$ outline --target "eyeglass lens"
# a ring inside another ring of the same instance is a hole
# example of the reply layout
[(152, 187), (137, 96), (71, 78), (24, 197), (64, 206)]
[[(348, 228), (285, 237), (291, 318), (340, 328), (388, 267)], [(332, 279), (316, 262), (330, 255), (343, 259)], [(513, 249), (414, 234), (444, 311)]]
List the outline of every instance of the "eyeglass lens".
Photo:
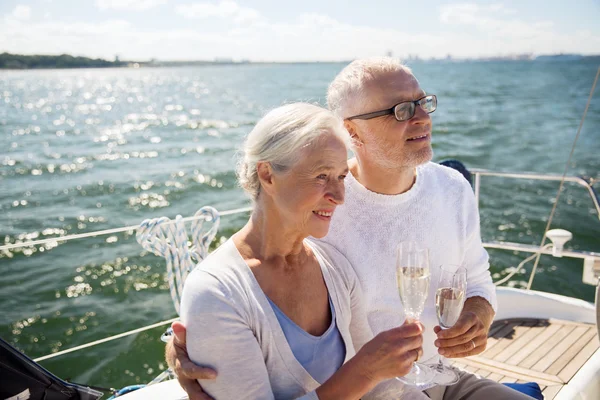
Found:
[[(409, 119), (413, 117), (415, 113), (416, 107), (415, 102), (404, 102), (397, 105), (394, 110), (396, 118), (400, 121), (404, 121)], [(437, 103), (434, 96), (426, 96), (418, 102), (420, 107), (427, 113), (430, 113), (436, 110)]]

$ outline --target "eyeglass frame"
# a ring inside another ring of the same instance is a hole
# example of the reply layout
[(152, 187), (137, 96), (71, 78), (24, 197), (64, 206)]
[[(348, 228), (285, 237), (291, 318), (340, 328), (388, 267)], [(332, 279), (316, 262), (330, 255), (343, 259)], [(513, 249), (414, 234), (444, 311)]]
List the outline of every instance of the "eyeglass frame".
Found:
[[(378, 111), (361, 114), (347, 118), (345, 120), (359, 119), (366, 120), (376, 118), (381, 116), (390, 115), (394, 115), (395, 119), (400, 122), (408, 121), (413, 118), (416, 112), (416, 108), (421, 106), (419, 103), (424, 99), (428, 97), (434, 97), (436, 104), (436, 108), (432, 111), (426, 113), (428, 114), (433, 113), (437, 108), (437, 96), (430, 94), (422, 97), (416, 100), (406, 101), (401, 102), (395, 105), (389, 109)], [(400, 104), (413, 103), (415, 106), (412, 115), (408, 118), (403, 120), (399, 120), (396, 116), (395, 110)]]

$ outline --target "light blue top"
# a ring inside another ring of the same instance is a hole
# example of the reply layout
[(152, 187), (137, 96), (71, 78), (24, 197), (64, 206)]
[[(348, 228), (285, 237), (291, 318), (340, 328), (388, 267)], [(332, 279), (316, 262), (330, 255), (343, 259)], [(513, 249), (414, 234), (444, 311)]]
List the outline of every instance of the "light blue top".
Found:
[(267, 297), (283, 331), (286, 339), (295, 357), (309, 374), (318, 382), (322, 384), (332, 376), (341, 366), (345, 360), (346, 352), (345, 344), (337, 327), (335, 309), (330, 298), (329, 301), (332, 318), (329, 328), (320, 336), (314, 336), (308, 333), (300, 327), (282, 312), (276, 304)]

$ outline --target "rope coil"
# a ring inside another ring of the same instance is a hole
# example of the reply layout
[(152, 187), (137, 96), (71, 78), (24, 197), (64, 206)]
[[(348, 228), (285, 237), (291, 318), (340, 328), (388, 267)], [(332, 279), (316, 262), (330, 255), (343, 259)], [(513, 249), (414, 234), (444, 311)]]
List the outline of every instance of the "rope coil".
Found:
[[(177, 313), (179, 314), (183, 285), (188, 275), (198, 263), (207, 257), (210, 244), (216, 236), (220, 223), (220, 217), (218, 211), (212, 207), (206, 206), (196, 212), (191, 227), (191, 244), (188, 238), (188, 234), (182, 217), (178, 214), (174, 222), (166, 217), (157, 218), (144, 220), (137, 229), (136, 240), (144, 249), (154, 254), (165, 258), (167, 266), (167, 278), (173, 303)], [(203, 226), (205, 222), (212, 222), (212, 226), (203, 234)]]

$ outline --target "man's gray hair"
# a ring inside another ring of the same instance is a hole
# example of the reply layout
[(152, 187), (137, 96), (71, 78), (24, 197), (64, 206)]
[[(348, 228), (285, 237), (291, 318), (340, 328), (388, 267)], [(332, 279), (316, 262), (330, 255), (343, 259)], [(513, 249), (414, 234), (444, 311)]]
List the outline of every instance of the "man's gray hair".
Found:
[(386, 73), (402, 71), (412, 74), (411, 69), (405, 65), (398, 59), (389, 57), (376, 57), (372, 58), (360, 59), (354, 61), (345, 67), (335, 78), (329, 86), (327, 94), (327, 100), (328, 108), (336, 115), (341, 118), (347, 118), (359, 110), (368, 112), (362, 108), (368, 103), (364, 91), (364, 85), (368, 82)]
[(292, 103), (273, 109), (262, 118), (248, 135), (243, 147), (243, 154), (238, 163), (237, 170), (239, 184), (250, 195), (253, 200), (257, 199), (260, 192), (260, 183), (257, 172), (257, 163), (261, 161), (270, 163), (275, 172), (283, 172), (292, 167), (301, 157), (303, 148), (318, 141), (323, 135), (330, 133), (336, 135), (348, 148), (349, 136), (343, 125), (342, 121), (327, 110), (316, 105), (305, 103)]

